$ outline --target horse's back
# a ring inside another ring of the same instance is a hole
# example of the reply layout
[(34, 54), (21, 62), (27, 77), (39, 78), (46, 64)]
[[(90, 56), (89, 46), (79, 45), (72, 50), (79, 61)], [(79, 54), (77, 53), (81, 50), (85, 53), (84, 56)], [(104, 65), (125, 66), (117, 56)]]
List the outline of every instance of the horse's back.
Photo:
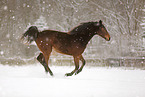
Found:
[(51, 43), (52, 44), (57, 41), (59, 41), (65, 38), (66, 39), (69, 35), (67, 33), (55, 31), (53, 30), (45, 30), (41, 32), (38, 34), (38, 36), (36, 42), (39, 43), (43, 44), (43, 43), (51, 45), (49, 44)]
[(37, 45), (42, 52), (44, 52), (48, 50), (48, 48), (53, 48), (58, 52), (63, 54), (72, 55), (81, 55), (86, 47), (86, 43), (84, 46), (83, 40), (82, 42), (79, 38), (81, 36), (71, 35), (67, 33), (61, 32), (50, 30), (46, 30), (41, 32), (40, 32), (36, 41)]

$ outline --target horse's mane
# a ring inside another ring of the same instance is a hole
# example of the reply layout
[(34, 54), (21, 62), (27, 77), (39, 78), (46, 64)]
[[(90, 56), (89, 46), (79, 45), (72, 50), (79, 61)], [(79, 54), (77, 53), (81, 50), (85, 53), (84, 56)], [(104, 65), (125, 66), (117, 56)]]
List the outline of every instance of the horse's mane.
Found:
[(93, 30), (92, 29), (93, 26), (94, 28), (94, 23), (98, 23), (96, 22), (84, 22), (86, 23), (81, 23), (79, 26), (75, 27), (67, 33), (72, 35), (76, 34), (83, 34), (87, 31)]

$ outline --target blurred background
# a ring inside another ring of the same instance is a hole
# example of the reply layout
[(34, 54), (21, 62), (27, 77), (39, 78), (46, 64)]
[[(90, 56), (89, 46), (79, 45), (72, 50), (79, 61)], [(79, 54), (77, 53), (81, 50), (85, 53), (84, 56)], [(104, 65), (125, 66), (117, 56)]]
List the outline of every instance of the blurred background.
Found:
[[(36, 25), (39, 29), (41, 31), (45, 29), (58, 30), (63, 32), (67, 32), (76, 26), (83, 22), (93, 21), (97, 21), (102, 20), (109, 33), (111, 37), (111, 41), (106, 41), (98, 36), (94, 36), (92, 40), (89, 43), (83, 55), (87, 62), (87, 65), (100, 66), (117, 66), (134, 67), (145, 68), (145, 0), (1, 0), (0, 3), (0, 64), (18, 65), (29, 64), (34, 64), (39, 62), (36, 59), (36, 58), (40, 52), (36, 45), (24, 45), (20, 40), (23, 33), (32, 25)], [(57, 53), (54, 50), (50, 59), (50, 64), (57, 65), (73, 65), (73, 60), (71, 56), (62, 55)]]

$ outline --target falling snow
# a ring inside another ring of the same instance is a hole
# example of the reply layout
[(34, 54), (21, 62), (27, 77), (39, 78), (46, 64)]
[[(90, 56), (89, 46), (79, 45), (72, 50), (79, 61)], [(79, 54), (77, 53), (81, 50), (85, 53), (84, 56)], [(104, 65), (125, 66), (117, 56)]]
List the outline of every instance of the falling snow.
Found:
[(8, 34), (7, 33), (6, 38), (10, 38), (10, 34)]
[[(102, 20), (104, 25), (111, 37), (111, 41), (105, 41), (102, 37), (94, 36), (87, 46), (86, 50), (84, 51), (83, 55), (88, 63), (95, 64), (95, 65), (100, 64), (104, 66), (108, 65), (108, 63), (118, 65), (123, 64), (122, 66), (126, 64), (130, 66), (134, 66), (131, 64), (135, 64), (134, 67), (140, 66), (144, 67), (145, 37), (145, 14), (144, 16), (145, 6), (142, 0), (132, 0), (134, 1), (129, 0), (122, 2), (121, 0), (117, 1), (93, 0), (70, 0), (72, 1), (66, 0), (36, 0), (35, 2), (32, 0), (16, 0), (16, 2), (11, 1), (6, 3), (6, 0), (1, 0), (0, 3), (0, 44), (0, 59), (4, 63), (13, 63), (6, 61), (10, 59), (14, 57), (19, 57), (23, 61), (18, 64), (20, 65), (28, 62), (24, 59), (34, 60), (40, 52), (37, 46), (31, 45), (28, 46), (23, 44), (20, 40), (23, 33), (31, 26), (37, 26), (40, 33), (44, 30), (54, 30), (63, 32), (67, 32), (71, 30), (78, 25), (85, 22), (97, 21)], [(58, 54), (52, 55), (52, 59), (55, 58), (55, 63), (59, 59), (67, 58), (68, 59), (73, 57)], [(81, 37), (73, 42), (77, 42), (79, 40), (84, 41)], [(47, 37), (45, 41), (50, 41)], [(15, 61), (21, 61), (19, 60), (12, 60)], [(73, 61), (69, 61), (70, 64)], [(17, 64), (19, 62), (14, 62)], [(78, 31), (78, 29), (75, 30)], [(50, 44), (45, 44), (48, 45)]]
[(3, 55), (4, 53), (4, 51), (0, 51), (0, 54)]
[(5, 5), (3, 9), (6, 10), (9, 8), (6, 6)]

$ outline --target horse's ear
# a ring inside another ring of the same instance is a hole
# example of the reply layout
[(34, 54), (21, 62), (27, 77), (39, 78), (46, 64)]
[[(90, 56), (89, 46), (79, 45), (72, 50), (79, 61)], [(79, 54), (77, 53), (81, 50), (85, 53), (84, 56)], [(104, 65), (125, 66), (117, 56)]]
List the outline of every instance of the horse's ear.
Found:
[(95, 26), (99, 26), (102, 25), (102, 21), (100, 19), (100, 21), (95, 23)]
[(100, 19), (99, 24), (102, 25), (102, 21)]

